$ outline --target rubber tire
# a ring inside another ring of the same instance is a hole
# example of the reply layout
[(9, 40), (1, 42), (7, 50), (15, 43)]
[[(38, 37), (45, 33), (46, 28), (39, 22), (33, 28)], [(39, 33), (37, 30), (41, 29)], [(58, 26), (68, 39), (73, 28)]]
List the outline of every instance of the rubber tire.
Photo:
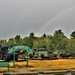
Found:
[(29, 56), (31, 60), (33, 57), (33, 55), (31, 54)]
[(4, 54), (3, 56), (3, 60), (8, 61), (7, 56), (7, 54)]
[(41, 58), (44, 59), (44, 54), (41, 54)]

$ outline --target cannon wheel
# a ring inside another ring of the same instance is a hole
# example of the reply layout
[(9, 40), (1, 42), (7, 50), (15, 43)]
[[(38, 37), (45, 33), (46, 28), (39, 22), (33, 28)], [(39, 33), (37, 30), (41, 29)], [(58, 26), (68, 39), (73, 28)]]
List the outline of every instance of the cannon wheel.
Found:
[(7, 56), (7, 54), (4, 54), (3, 56), (3, 60), (8, 61)]
[(44, 59), (44, 54), (41, 54), (41, 58)]

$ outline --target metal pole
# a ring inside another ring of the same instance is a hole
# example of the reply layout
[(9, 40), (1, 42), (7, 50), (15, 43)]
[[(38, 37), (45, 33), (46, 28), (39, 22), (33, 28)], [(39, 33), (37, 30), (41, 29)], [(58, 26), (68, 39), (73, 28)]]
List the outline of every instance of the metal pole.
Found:
[(8, 72), (10, 72), (10, 65), (8, 68)]
[(13, 67), (15, 67), (15, 52), (14, 50), (13, 57)]
[(27, 53), (27, 65), (26, 65), (28, 68), (28, 50)]

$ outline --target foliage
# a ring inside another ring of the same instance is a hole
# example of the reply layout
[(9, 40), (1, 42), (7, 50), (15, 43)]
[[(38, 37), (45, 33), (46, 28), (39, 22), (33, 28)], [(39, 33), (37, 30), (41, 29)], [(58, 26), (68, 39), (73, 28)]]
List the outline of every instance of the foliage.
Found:
[(67, 46), (67, 49), (72, 52), (73, 51), (75, 51), (75, 39), (69, 39), (69, 42)]
[(0, 40), (0, 45), (4, 45), (8, 42), (6, 40)]
[(49, 49), (55, 51), (56, 50), (60, 50), (64, 49), (62, 50), (66, 49), (67, 42), (67, 38), (61, 30), (58, 30), (54, 32), (54, 35), (49, 37), (50, 41), (49, 39), (48, 48)]
[(6, 43), (11, 44), (15, 44), (17, 42), (13, 39), (15, 38), (9, 38), (8, 42)]
[(32, 48), (47, 48), (48, 51), (53, 51), (60, 50), (64, 50), (75, 51), (75, 31), (74, 31), (70, 34), (71, 38), (67, 38), (64, 34), (61, 29), (57, 30), (56, 30), (53, 35), (46, 35), (46, 33), (45, 33), (40, 37), (36, 37), (32, 31), (29, 35), (30, 36), (27, 36), (23, 38), (22, 39), (20, 35), (17, 35), (13, 38), (9, 38), (8, 42), (7, 40), (2, 40), (4, 39), (0, 40), (0, 45), (11, 44), (23, 44), (28, 46)]
[(74, 31), (70, 34), (71, 38), (74, 38), (75, 40), (75, 31)]

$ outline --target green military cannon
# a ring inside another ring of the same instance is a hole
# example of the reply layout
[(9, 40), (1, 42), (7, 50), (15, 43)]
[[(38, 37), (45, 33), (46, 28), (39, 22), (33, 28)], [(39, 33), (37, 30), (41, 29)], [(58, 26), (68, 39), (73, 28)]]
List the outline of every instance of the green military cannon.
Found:
[(2, 60), (9, 61), (14, 59), (14, 58), (13, 58), (15, 54), (15, 58), (16, 62), (18, 59), (19, 52), (23, 50), (24, 51), (26, 56), (28, 56), (26, 55), (32, 52), (32, 49), (30, 47), (23, 45), (4, 45), (6, 46), (2, 46), (0, 49), (0, 60)]
[(29, 56), (31, 59), (35, 58), (48, 59), (55, 59), (57, 56), (51, 51), (47, 51), (46, 48), (35, 48), (34, 50), (33, 48), (33, 53), (31, 54), (29, 54)]

